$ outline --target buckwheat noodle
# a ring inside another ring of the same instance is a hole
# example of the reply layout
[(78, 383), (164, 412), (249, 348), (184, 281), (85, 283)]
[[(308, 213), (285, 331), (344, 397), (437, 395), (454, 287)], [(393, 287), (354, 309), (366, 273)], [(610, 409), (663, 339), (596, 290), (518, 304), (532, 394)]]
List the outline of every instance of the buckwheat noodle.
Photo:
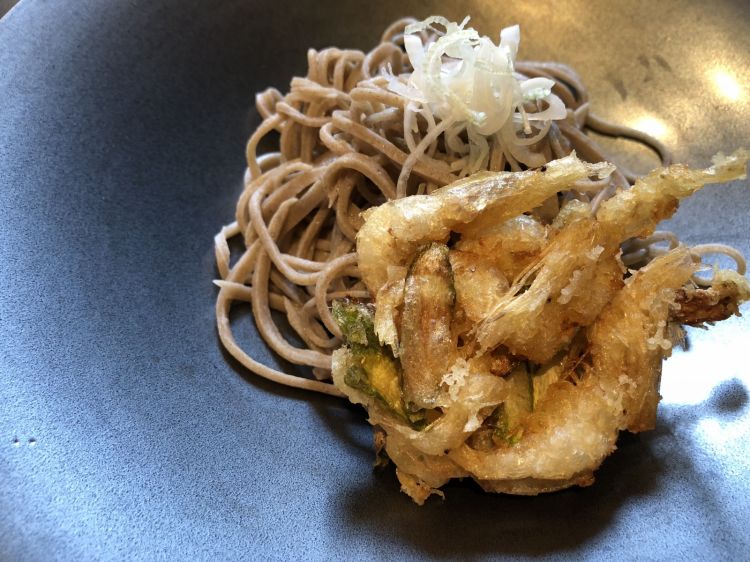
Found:
[[(216, 314), (219, 339), (230, 354), (252, 372), (280, 384), (343, 397), (330, 382), (331, 352), (341, 344), (341, 334), (328, 309), (332, 300), (342, 298), (367, 299), (371, 297), (359, 278), (354, 239), (362, 222), (361, 211), (394, 198), (432, 191), (457, 179), (458, 157), (441, 135), (449, 123), (439, 122), (428, 112), (415, 112), (409, 100), (389, 90), (386, 73), (398, 75), (412, 70), (403, 48), (405, 26), (415, 20), (406, 18), (395, 22), (385, 30), (380, 43), (368, 53), (334, 48), (307, 51), (308, 76), (293, 78), (287, 95), (271, 88), (256, 96), (256, 107), (264, 120), (248, 140), (246, 152), (248, 166), (234, 221), (215, 235), (216, 264), (219, 274)], [(607, 121), (590, 111), (588, 92), (577, 74), (567, 65), (551, 62), (518, 62), (515, 71), (526, 77), (546, 77), (555, 80), (553, 91), (568, 107), (568, 119), (542, 124), (529, 148), (549, 161), (568, 155), (574, 149), (583, 160), (614, 162), (618, 169), (609, 180), (590, 181), (548, 201), (537, 212), (545, 221), (555, 217), (562, 202), (574, 197), (591, 203), (594, 209), (619, 188), (628, 188), (637, 177), (606, 153), (587, 132), (631, 139), (652, 148), (665, 167), (673, 158), (664, 144), (642, 132)], [(291, 375), (272, 368), (251, 357), (235, 341), (229, 317), (231, 306), (238, 302), (250, 303), (258, 332), (273, 351), (290, 363), (311, 367), (314, 379)], [(623, 248), (623, 262), (632, 268), (678, 244), (675, 234), (657, 231), (649, 238), (629, 241)], [(518, 171), (527, 167), (508, 150), (492, 146), (487, 169)], [(741, 253), (719, 244), (695, 247), (695, 254), (722, 253), (733, 258), (741, 275), (746, 269)], [(279, 327), (271, 311), (280, 312), (305, 347), (294, 346)], [(273, 132), (278, 135), (278, 151), (258, 155), (259, 142)], [(235, 264), (230, 264), (229, 238), (241, 237), (245, 249)], [(431, 38), (423, 31), (423, 42)]]

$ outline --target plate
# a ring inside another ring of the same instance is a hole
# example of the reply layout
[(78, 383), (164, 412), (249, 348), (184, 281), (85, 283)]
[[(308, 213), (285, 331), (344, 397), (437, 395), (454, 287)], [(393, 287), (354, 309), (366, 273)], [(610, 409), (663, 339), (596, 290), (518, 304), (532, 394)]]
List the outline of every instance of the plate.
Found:
[[(646, 434), (621, 436), (617, 452), (605, 461), (593, 486), (534, 498), (487, 495), (468, 482), (448, 485), (446, 501), (431, 500), (421, 509), (400, 493), (391, 469), (373, 473), (370, 431), (363, 411), (337, 399), (276, 386), (247, 373), (221, 350), (214, 327), (213, 234), (230, 219), (242, 184), (244, 142), (259, 120), (253, 105), (254, 93), (270, 85), (285, 90), (292, 75), (304, 74), (306, 48), (332, 45), (368, 49), (396, 16), (439, 13), (458, 21), (468, 12), (478, 30), (495, 36), (501, 26), (519, 22), (524, 32), (520, 58), (561, 60), (576, 68), (589, 86), (594, 110), (617, 121), (647, 129), (662, 137), (680, 160), (703, 166), (715, 152), (732, 150), (750, 139), (750, 13), (742, 0), (705, 5), (686, 1), (587, 3), (574, 0), (515, 3), (466, 2), (294, 3), (282, 0), (209, 3), (190, 0), (39, 2), (24, 0), (0, 22), (0, 264), (0, 503), (0, 558), (18, 560), (61, 559), (263, 559), (574, 558), (747, 558), (750, 544), (744, 523), (750, 510), (750, 424), (747, 363), (742, 354), (750, 333), (747, 319), (734, 318), (707, 332), (691, 330), (689, 351), (676, 353), (665, 365), (658, 430)], [(750, 255), (748, 182), (708, 188), (684, 204), (671, 225), (687, 242), (724, 241)], [(260, 358), (278, 365), (246, 317), (238, 318), (245, 343)]]

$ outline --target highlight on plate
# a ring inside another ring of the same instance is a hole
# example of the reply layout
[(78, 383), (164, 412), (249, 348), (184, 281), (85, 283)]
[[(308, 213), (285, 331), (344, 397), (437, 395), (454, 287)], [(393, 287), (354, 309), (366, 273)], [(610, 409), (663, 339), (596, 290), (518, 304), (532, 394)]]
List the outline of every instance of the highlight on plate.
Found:
[[(709, 184), (744, 178), (748, 151), (715, 157), (712, 167), (700, 170), (672, 163), (668, 149), (644, 133), (610, 123), (590, 112), (587, 92), (576, 72), (561, 63), (517, 61), (520, 38), (518, 25), (501, 30), (498, 45), (468, 26), (432, 16), (420, 23), (408, 18), (393, 23), (370, 53), (334, 48), (307, 51), (308, 75), (292, 78), (288, 94), (271, 88), (257, 95), (256, 103), (263, 120), (246, 145), (248, 167), (234, 222), (224, 227), (215, 239), (219, 291), (216, 308), (219, 335), (225, 348), (252, 372), (282, 384), (348, 398), (365, 407), (374, 430), (378, 462), (393, 462), (403, 491), (420, 504), (451, 479), (471, 477), (488, 491), (530, 495), (593, 482), (593, 472), (614, 449), (619, 430), (638, 432), (654, 428), (662, 360), (684, 336), (682, 325), (703, 326), (739, 313), (739, 305), (750, 297), (743, 256), (733, 248), (712, 244), (688, 247), (656, 226), (676, 211), (680, 200)], [(240, 348), (233, 335), (228, 313), (236, 302), (250, 302), (257, 329), (270, 348), (287, 362), (310, 367), (309, 378), (282, 373), (257, 361)], [(603, 153), (588, 131), (645, 142), (659, 157), (663, 166), (640, 178)], [(722, 252), (736, 261), (736, 269), (713, 269), (707, 277), (701, 255)], [(303, 347), (290, 343), (272, 311), (281, 313)], [(245, 251), (231, 264), (228, 238), (240, 237)], [(259, 142), (269, 135), (277, 150), (258, 155)]]

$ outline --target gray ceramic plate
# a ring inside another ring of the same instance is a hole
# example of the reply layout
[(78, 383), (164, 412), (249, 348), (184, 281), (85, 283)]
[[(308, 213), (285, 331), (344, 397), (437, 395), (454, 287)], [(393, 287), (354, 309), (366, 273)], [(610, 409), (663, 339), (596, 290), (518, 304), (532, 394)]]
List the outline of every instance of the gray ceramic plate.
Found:
[[(278, 387), (253, 377), (222, 354), (215, 335), (212, 235), (231, 218), (243, 171), (243, 144), (258, 119), (252, 105), (254, 93), (270, 84), (285, 89), (291, 75), (304, 72), (305, 48), (331, 45), (368, 48), (395, 16), (439, 12), (457, 20), (470, 12), (478, 29), (494, 35), (501, 25), (521, 22), (523, 58), (558, 59), (576, 67), (590, 87), (595, 110), (616, 120), (656, 131), (683, 160), (703, 165), (714, 152), (750, 143), (750, 14), (744, 1), (703, 2), (427, 2), (406, 0), (375, 3), (162, 0), (49, 2), (24, 0), (0, 24), (0, 558), (17, 560), (269, 558), (324, 559), (496, 558), (526, 556), (557, 558), (748, 558), (750, 547), (746, 526), (750, 505), (750, 422), (746, 352), (750, 323), (735, 318), (708, 332), (691, 331), (691, 351), (677, 353), (666, 365), (658, 430), (639, 436), (623, 436), (592, 487), (532, 498), (485, 495), (468, 483), (447, 486), (448, 499), (417, 508), (399, 489), (391, 471), (372, 473), (369, 429), (362, 411), (338, 400)], [(683, 205), (673, 227), (688, 241), (723, 241), (750, 253), (750, 198), (746, 183), (711, 187)], [(244, 343), (263, 359), (275, 362), (245, 317)]]

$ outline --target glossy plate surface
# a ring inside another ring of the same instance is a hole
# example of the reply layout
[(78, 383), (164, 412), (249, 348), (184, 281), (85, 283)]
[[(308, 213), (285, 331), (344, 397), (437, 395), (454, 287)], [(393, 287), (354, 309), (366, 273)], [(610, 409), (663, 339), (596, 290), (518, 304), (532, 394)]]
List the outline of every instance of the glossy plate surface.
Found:
[[(747, 518), (750, 511), (750, 369), (746, 360), (750, 323), (737, 317), (706, 332), (691, 330), (691, 351), (677, 353), (665, 365), (658, 430), (620, 439), (619, 450), (604, 463), (593, 486), (534, 498), (486, 495), (468, 483), (447, 486), (447, 501), (432, 500), (420, 509), (401, 493), (391, 470), (373, 474), (369, 431), (363, 411), (338, 400), (274, 386), (237, 367), (220, 349), (214, 327), (213, 234), (231, 218), (242, 180), (244, 141), (259, 120), (252, 104), (255, 92), (272, 85), (285, 90), (292, 75), (304, 73), (307, 47), (371, 47), (389, 22), (399, 16), (439, 13), (460, 21), (468, 12), (479, 30), (494, 37), (501, 25), (522, 24), (521, 59), (556, 59), (574, 65), (590, 88), (594, 109), (606, 117), (652, 131), (674, 149), (677, 159), (703, 166), (715, 152), (750, 143), (750, 10), (743, 0), (716, 2), (590, 2), (388, 1), (379, 3), (159, 0), (50, 2), (23, 0), (0, 24), (0, 560), (158, 559), (375, 559), (544, 557), (601, 559), (748, 558)], [(747, 182), (709, 188), (684, 204), (671, 226), (688, 242), (725, 242), (750, 254), (750, 194)], [(244, 343), (260, 357), (275, 361), (244, 318)]]

